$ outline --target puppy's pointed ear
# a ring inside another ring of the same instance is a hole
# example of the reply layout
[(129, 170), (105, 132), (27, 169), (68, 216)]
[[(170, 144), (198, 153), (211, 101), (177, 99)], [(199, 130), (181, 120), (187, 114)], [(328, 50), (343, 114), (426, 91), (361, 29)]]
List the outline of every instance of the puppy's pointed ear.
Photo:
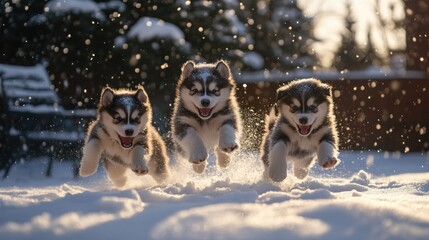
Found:
[(279, 109), (277, 104), (276, 102), (273, 106), (272, 111), (274, 115), (274, 116), (278, 116), (279, 114)]
[(143, 87), (144, 86), (139, 85), (136, 94), (137, 99), (142, 103), (147, 103), (148, 101), (148, 96), (146, 92)]
[(230, 78), (231, 74), (230, 69), (228, 65), (225, 61), (221, 60), (217, 62), (216, 66), (216, 70), (218, 71), (222, 78), (229, 80), (228, 79)]
[(195, 63), (192, 61), (188, 61), (183, 65), (182, 69), (182, 73), (181, 78), (183, 80), (187, 78), (191, 75), (191, 73), (195, 66)]
[(323, 84), (321, 85), (323, 90), (322, 89), (323, 94), (327, 96), (332, 97), (332, 86), (331, 86), (327, 84)]
[(287, 96), (288, 94), (288, 90), (284, 87), (282, 87), (278, 89), (277, 92), (276, 100), (278, 101), (283, 98)]
[(102, 92), (100, 102), (101, 106), (105, 107), (109, 106), (112, 102), (114, 95), (114, 94), (113, 90), (109, 87), (105, 87)]

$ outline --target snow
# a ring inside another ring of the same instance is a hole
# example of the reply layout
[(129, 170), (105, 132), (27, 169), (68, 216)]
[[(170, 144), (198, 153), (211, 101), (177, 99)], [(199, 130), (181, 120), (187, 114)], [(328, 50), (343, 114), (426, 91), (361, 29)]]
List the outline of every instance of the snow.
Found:
[(234, 43), (238, 37), (240, 43), (249, 45), (254, 43), (253, 39), (250, 35), (245, 25), (240, 21), (236, 15), (235, 11), (231, 9), (228, 10), (224, 11), (224, 14), (218, 16), (213, 20), (215, 24), (213, 26), (213, 35), (215, 36), (214, 40), (218, 40), (224, 43)]
[(0, 73), (1, 77), (0, 81), (5, 88), (5, 93), (8, 97), (23, 98), (27, 98), (30, 96), (34, 98), (45, 98), (50, 99), (53, 101), (58, 101), (59, 99), (55, 92), (50, 90), (51, 84), (47, 73), (44, 67), (40, 64), (33, 66), (20, 66), (14, 65), (0, 64)]
[(242, 58), (243, 62), (247, 65), (254, 69), (262, 69), (264, 65), (264, 60), (262, 56), (255, 52), (251, 51), (244, 53), (244, 54)]
[(216, 168), (211, 157), (206, 173), (202, 175), (194, 174), (189, 163), (173, 161), (173, 176), (168, 184), (158, 185), (148, 176), (138, 178), (130, 172), (131, 181), (125, 189), (114, 189), (101, 167), (93, 177), (72, 179), (71, 163), (66, 161), (54, 163), (53, 178), (43, 178), (47, 158), (29, 159), (13, 167), (8, 178), (0, 182), (0, 239), (114, 239), (125, 238), (130, 239), (427, 239), (429, 232), (429, 155), (421, 153), (411, 153), (403, 155), (395, 153), (359, 152), (344, 152), (340, 154), (341, 164), (334, 170), (322, 170), (316, 165), (306, 180), (298, 180), (290, 176), (281, 184), (260, 181), (262, 167), (256, 152), (244, 151), (234, 155), (232, 166), (224, 170)]
[(141, 42), (147, 41), (158, 38), (161, 39), (169, 39), (173, 41), (177, 41), (182, 44), (185, 43), (184, 37), (184, 33), (180, 29), (180, 28), (175, 25), (171, 23), (165, 22), (161, 19), (150, 17), (143, 17), (134, 25), (133, 25), (127, 35), (129, 39), (130, 38), (137, 38)]
[(105, 17), (101, 10), (100, 6), (98, 4), (91, 0), (52, 0), (45, 5), (45, 11), (48, 12), (52, 12), (60, 14), (70, 13), (71, 12), (75, 14), (85, 13), (89, 13), (93, 15), (95, 17), (101, 20), (103, 20)]

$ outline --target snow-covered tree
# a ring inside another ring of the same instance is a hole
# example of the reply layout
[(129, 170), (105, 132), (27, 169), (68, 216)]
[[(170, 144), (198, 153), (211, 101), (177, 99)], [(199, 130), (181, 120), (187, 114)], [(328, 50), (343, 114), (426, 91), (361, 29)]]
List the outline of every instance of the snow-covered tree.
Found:
[(0, 62), (27, 65), (32, 65), (41, 62), (39, 50), (33, 47), (36, 38), (40, 33), (32, 30), (32, 28), (28, 26), (28, 21), (36, 15), (44, 11), (43, 10), (44, 6), (48, 0), (42, 0), (38, 1), (26, 0), (17, 1), (9, 0), (1, 0), (0, 5)]
[(108, 65), (111, 45), (113, 47), (113, 40), (112, 35), (107, 32), (110, 30), (110, 22), (104, 11), (109, 12), (109, 11), (118, 10), (115, 6), (96, 3), (92, 1), (71, 0), (65, 1), (57, 0), (53, 0), (46, 3), (44, 7), (44, 12), (33, 17), (28, 23), (30, 28), (39, 33), (41, 37), (35, 37), (34, 48), (39, 48), (48, 70), (55, 86), (62, 96), (71, 96), (69, 100), (63, 102), (67, 106), (81, 106), (89, 104), (92, 107), (97, 100), (93, 98), (100, 87), (105, 85), (109, 79), (110, 71), (106, 71)]
[(126, 82), (132, 85), (143, 84), (151, 92), (151, 90), (163, 90), (166, 92), (163, 96), (157, 94), (153, 97), (160, 97), (167, 102), (172, 102), (171, 97), (180, 72), (180, 66), (189, 58), (190, 46), (180, 28), (173, 24), (154, 17), (142, 17), (122, 36), (117, 37), (115, 41), (115, 53), (123, 57), (124, 62), (122, 71), (126, 72), (125, 78), (128, 78)]
[(249, 47), (255, 43), (245, 23), (245, 19), (241, 18), (242, 4), (235, 0), (226, 0), (216, 1), (198, 0), (196, 1), (178, 1), (179, 17), (178, 21), (179, 25), (184, 32), (187, 40), (192, 46), (192, 52), (194, 60), (207, 61), (212, 62), (221, 59), (228, 60), (235, 69), (242, 69), (253, 68), (250, 62), (243, 61), (243, 57), (248, 53)]
[(345, 21), (345, 27), (341, 35), (341, 42), (336, 53), (332, 64), (336, 69), (340, 71), (345, 70), (355, 70), (364, 68), (362, 64), (364, 56), (364, 52), (361, 48), (356, 40), (356, 31), (355, 26), (356, 22), (354, 19), (350, 4), (347, 4), (346, 10), (347, 9), (344, 21)]
[(311, 66), (313, 59), (308, 46), (312, 40), (310, 19), (305, 17), (295, 1), (229, 0), (212, 1), (206, 0), (187, 1), (181, 0), (152, 0), (143, 2), (139, 0), (50, 0), (36, 1), (24, 0), (18, 1), (6, 0), (0, 5), (6, 8), (0, 8), (0, 27), (3, 33), (0, 38), (1, 61), (10, 63), (25, 64), (45, 63), (55, 86), (62, 96), (71, 96), (63, 99), (66, 106), (82, 106), (95, 107), (100, 88), (108, 84), (113, 87), (132, 87), (138, 84), (142, 84), (151, 89), (167, 90), (166, 97), (158, 96), (169, 102), (182, 64), (189, 59), (212, 62), (221, 59), (227, 60), (233, 68), (241, 71), (271, 69), (287, 70)]
[(315, 57), (310, 44), (317, 40), (313, 37), (312, 30), (311, 18), (305, 16), (302, 10), (298, 5), (296, 0), (273, 0), (269, 1), (255, 0), (246, 0), (247, 10), (254, 13), (250, 21), (249, 27), (254, 38), (255, 42), (255, 50), (263, 56), (265, 61), (265, 67), (269, 69), (291, 70), (299, 68), (309, 68), (313, 66), (315, 62)]

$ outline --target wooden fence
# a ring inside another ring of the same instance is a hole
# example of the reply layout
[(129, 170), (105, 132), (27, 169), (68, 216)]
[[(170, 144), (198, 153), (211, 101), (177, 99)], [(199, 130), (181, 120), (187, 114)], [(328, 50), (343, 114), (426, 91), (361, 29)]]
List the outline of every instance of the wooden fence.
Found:
[[(417, 152), (429, 150), (429, 79), (426, 77), (413, 79), (404, 77), (403, 78), (381, 79), (352, 79), (336, 80), (322, 79), (322, 81), (332, 85), (337, 119), (340, 136), (341, 150), (375, 150), (384, 151)], [(237, 95), (243, 114), (247, 145), (257, 147), (260, 143), (262, 137), (264, 116), (269, 110), (275, 100), (276, 88), (288, 82), (281, 79), (270, 81), (247, 81), (243, 78), (237, 77), (238, 87)]]

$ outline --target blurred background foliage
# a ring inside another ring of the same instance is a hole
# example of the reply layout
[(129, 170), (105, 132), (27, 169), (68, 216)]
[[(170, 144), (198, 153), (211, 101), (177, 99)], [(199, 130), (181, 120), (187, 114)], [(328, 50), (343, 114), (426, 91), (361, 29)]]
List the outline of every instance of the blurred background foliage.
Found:
[[(228, 61), (236, 72), (244, 72), (272, 69), (283, 71), (302, 69), (314, 70), (320, 67), (319, 57), (315, 53), (313, 45), (324, 40), (315, 38), (313, 28), (313, 17), (307, 17), (297, 1), (291, 0), (223, 0), (217, 1), (197, 0), (193, 1), (179, 0), (50, 0), (2, 0), (0, 6), (0, 63), (24, 65), (45, 64), (53, 84), (67, 107), (96, 107), (100, 89), (107, 84), (113, 87), (133, 87), (138, 84), (144, 84), (154, 101), (171, 104), (176, 81), (179, 75), (181, 65), (188, 59), (211, 62), (222, 58)], [(332, 62), (332, 66), (340, 69), (362, 69), (375, 63), (386, 64), (379, 54), (375, 53), (370, 40), (366, 46), (359, 47), (356, 43), (356, 32), (352, 15), (347, 13), (344, 20), (346, 24), (337, 56)], [(144, 36), (145, 32), (153, 32), (157, 20), (162, 25), (172, 25), (182, 32), (183, 37), (172, 34)], [(150, 17), (154, 22), (153, 26), (137, 26), (142, 17)]]

